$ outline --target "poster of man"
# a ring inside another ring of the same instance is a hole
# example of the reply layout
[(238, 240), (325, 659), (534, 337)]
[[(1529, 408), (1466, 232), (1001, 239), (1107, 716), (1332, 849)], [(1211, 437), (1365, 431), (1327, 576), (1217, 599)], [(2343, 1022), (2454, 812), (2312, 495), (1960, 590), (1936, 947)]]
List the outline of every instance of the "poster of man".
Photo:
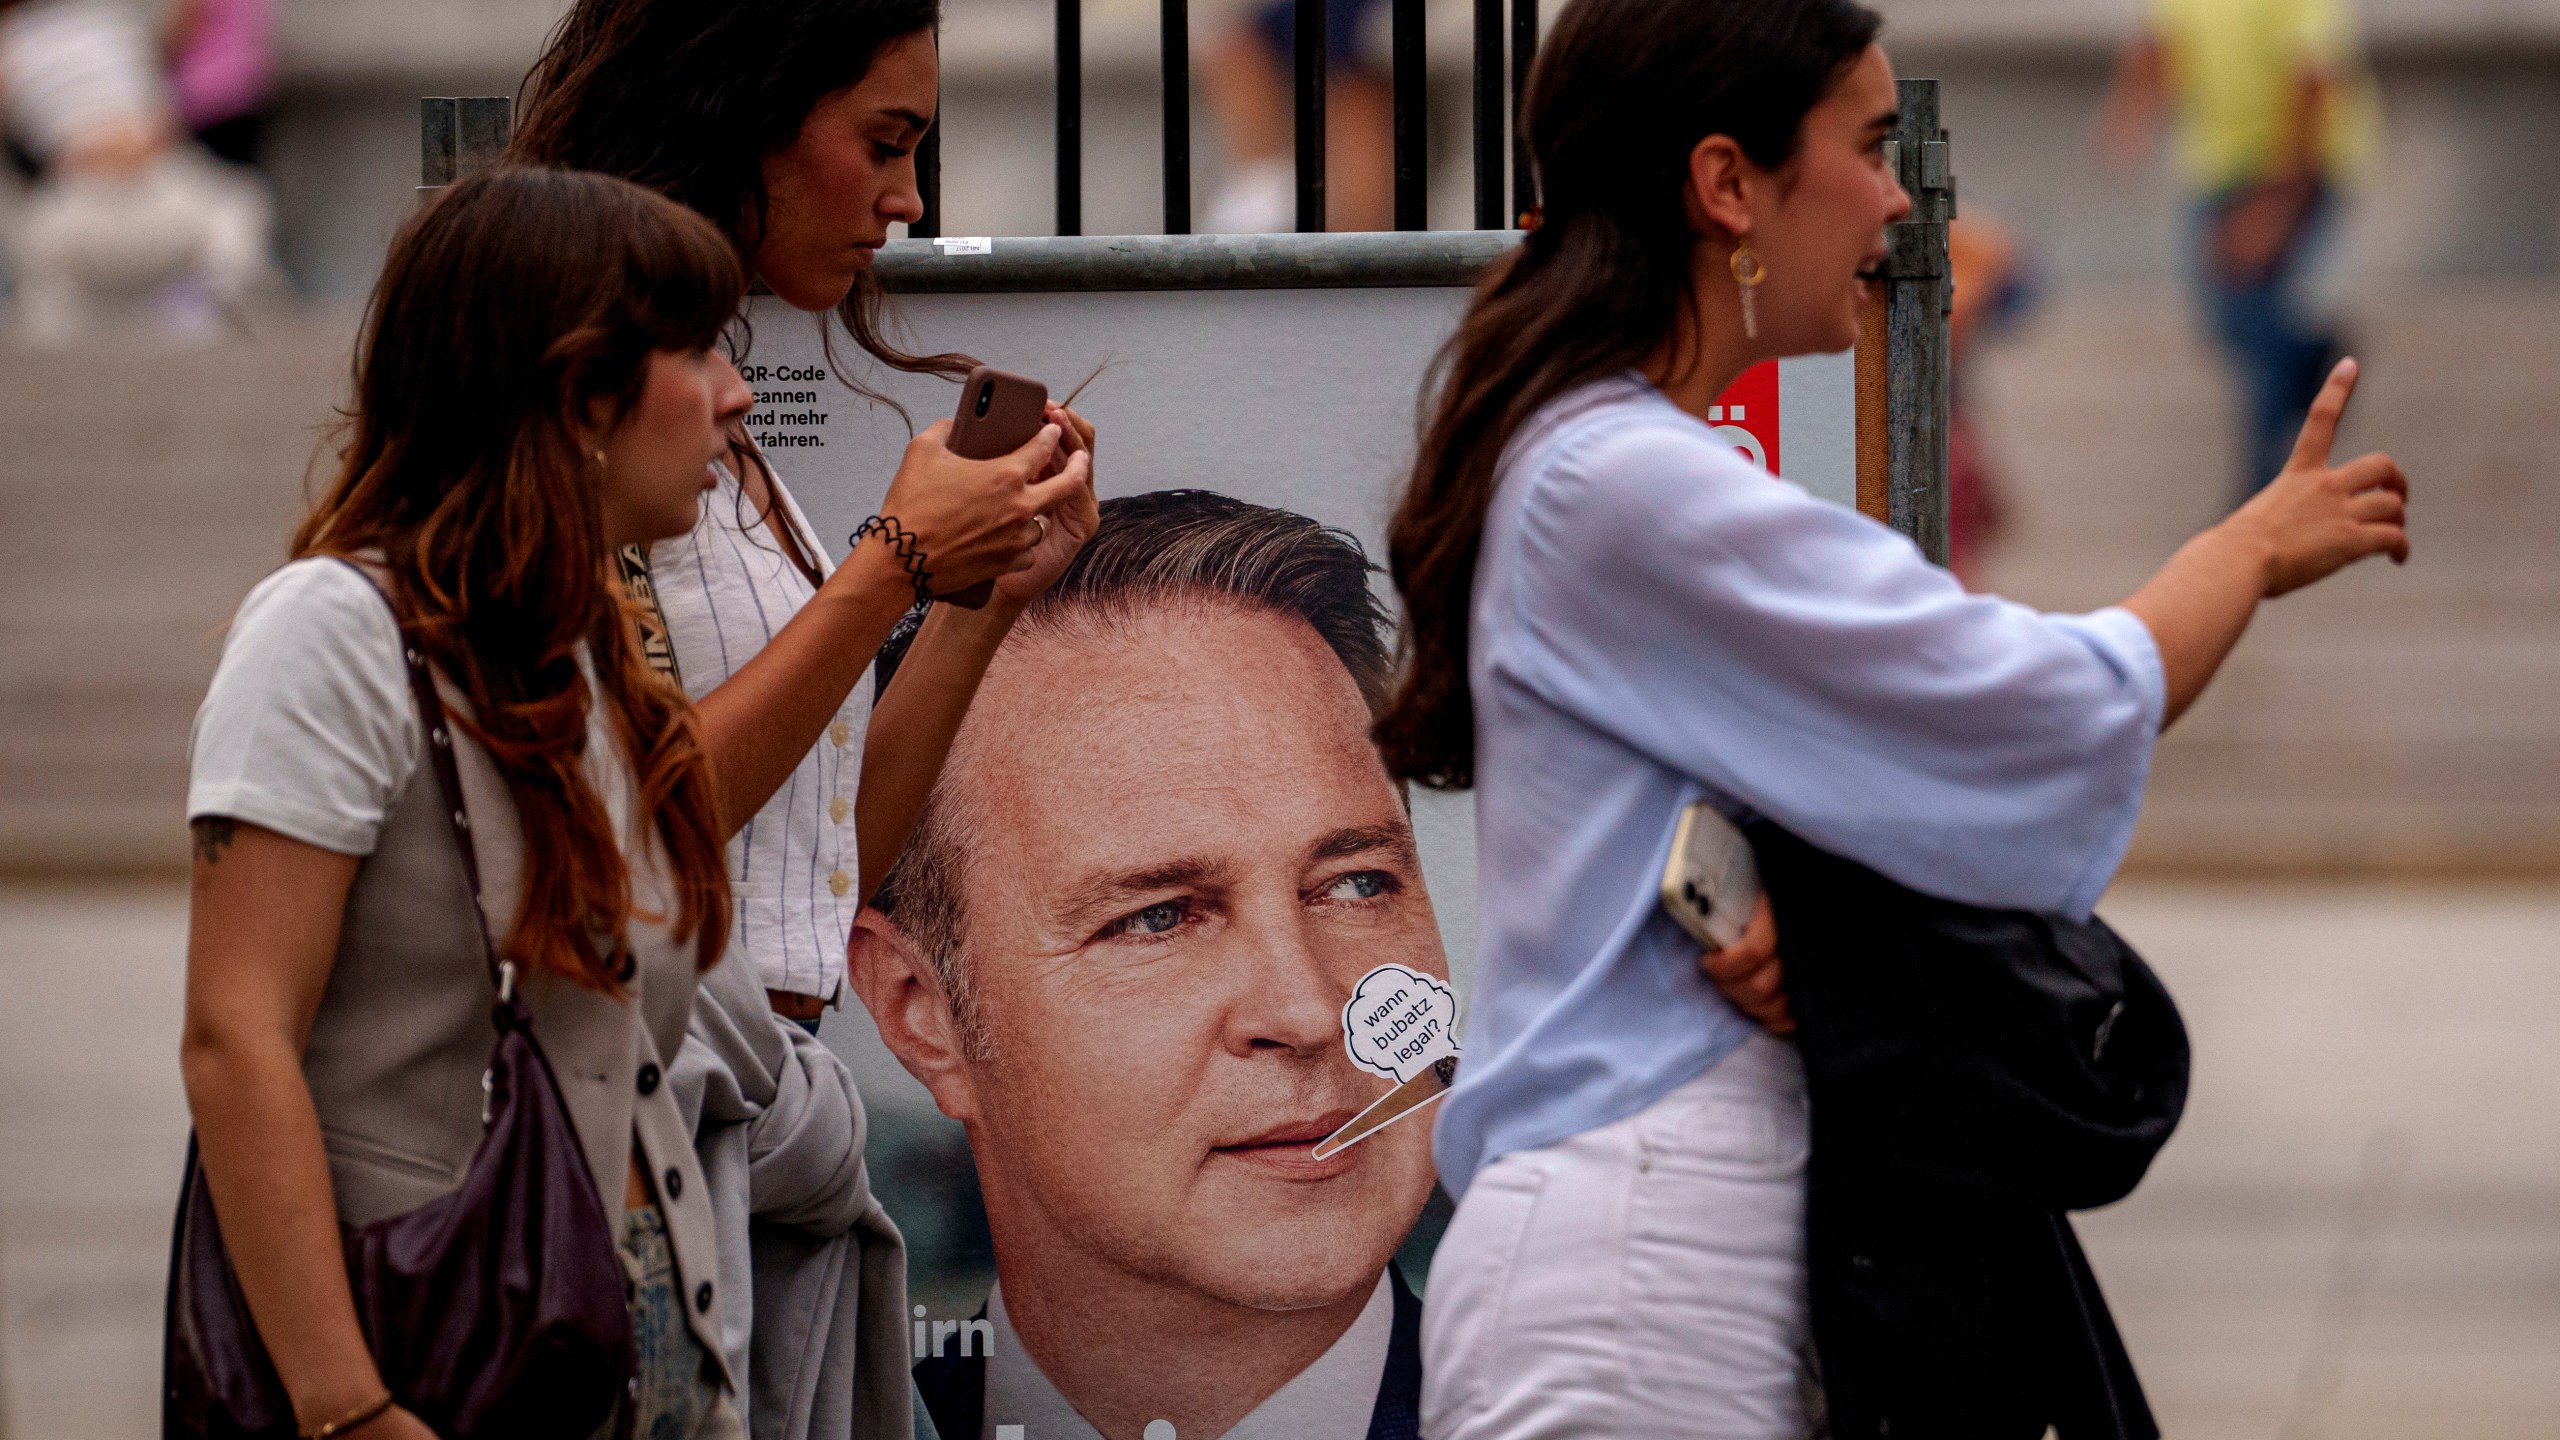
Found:
[(1449, 974), (1404, 799), (1370, 746), (1368, 720), (1389, 673), (1389, 630), (1357, 542), (1306, 517), (1199, 490), (1107, 500), (1099, 530), (1067, 573), (1018, 623), (991, 666), (912, 844), (857, 927), (850, 974), (887, 1048), (966, 1132), (993, 1242), (996, 1283), (958, 1343), (925, 1347), (915, 1378), (944, 1440), (1096, 1440), (1100, 1437), (1375, 1440), (1416, 1435), (1420, 1304), (1391, 1259), (1433, 1192), (1427, 1108), (1319, 1161), (1311, 1152), (1396, 1083), (1355, 1065), (1344, 1047), (1345, 1007), (1363, 976), (1391, 963), (1445, 982)]

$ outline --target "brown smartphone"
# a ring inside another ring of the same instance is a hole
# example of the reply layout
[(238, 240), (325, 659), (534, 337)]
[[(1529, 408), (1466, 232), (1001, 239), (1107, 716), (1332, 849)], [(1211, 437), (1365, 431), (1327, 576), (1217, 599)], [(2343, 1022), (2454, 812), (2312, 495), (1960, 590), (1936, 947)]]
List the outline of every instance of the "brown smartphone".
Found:
[[(962, 387), (947, 445), (954, 454), (972, 460), (991, 460), (1013, 452), (1031, 440), (1044, 427), (1048, 393), (1044, 383), (981, 364), (970, 372)], [(985, 581), (936, 599), (967, 609), (981, 608), (991, 600), (993, 581)]]

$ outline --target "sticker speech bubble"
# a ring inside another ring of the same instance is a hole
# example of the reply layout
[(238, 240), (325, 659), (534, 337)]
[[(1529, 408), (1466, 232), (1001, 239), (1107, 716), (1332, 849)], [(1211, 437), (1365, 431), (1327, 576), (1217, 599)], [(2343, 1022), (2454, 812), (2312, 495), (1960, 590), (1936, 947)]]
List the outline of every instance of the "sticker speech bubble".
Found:
[(1352, 1061), (1366, 1071), (1404, 1083), (1412, 1080), (1458, 1050), (1455, 1028), (1457, 1006), (1454, 991), (1447, 983), (1400, 964), (1386, 964), (1368, 973), (1356, 984), (1343, 1010), (1345, 1047)]

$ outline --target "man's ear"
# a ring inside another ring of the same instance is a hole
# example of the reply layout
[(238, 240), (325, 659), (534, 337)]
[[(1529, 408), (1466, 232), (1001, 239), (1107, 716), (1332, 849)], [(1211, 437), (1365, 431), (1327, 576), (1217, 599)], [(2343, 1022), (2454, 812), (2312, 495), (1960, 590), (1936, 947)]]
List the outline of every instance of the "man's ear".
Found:
[(1716, 133), (1699, 141), (1690, 154), (1685, 200), (1690, 222), (1701, 236), (1739, 243), (1748, 239), (1754, 226), (1748, 189), (1758, 173), (1732, 137)]
[(888, 915), (867, 906), (860, 911), (849, 946), (847, 975), (858, 998), (872, 1016), (884, 1043), (908, 1071), (929, 1090), (942, 1114), (965, 1123), (975, 1119), (974, 1089), (959, 1026), (938, 974), (918, 947)]

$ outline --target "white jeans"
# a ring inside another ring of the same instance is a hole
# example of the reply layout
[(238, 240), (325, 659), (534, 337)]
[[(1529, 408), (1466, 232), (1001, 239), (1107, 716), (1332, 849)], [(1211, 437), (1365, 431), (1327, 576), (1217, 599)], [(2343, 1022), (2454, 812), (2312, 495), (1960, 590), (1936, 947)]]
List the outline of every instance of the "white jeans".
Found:
[(1623, 1440), (1672, 1436), (1743, 1440), (1802, 1440), (1808, 1433), (1804, 1178), (1809, 1132), (1802, 1066), (1792, 1045), (1760, 1034), (1701, 1076), (1630, 1117), (1539, 1149), (1502, 1156), (1474, 1177), (1435, 1256), (1424, 1306), (1422, 1432), (1427, 1440)]

